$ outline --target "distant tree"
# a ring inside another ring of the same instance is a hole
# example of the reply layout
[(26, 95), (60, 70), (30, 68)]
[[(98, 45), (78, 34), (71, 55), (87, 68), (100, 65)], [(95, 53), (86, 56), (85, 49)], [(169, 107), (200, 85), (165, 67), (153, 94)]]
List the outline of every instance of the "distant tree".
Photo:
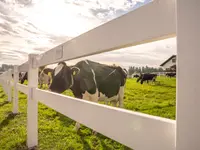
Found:
[(0, 71), (6, 71), (10, 69), (13, 69), (15, 67), (12, 65), (2, 64), (1, 68), (0, 66)]
[(129, 75), (132, 75), (134, 73), (145, 73), (160, 72), (164, 72), (164, 71), (161, 67), (157, 68), (145, 66), (146, 67), (142, 66), (142, 67), (129, 66), (128, 73), (129, 71)]

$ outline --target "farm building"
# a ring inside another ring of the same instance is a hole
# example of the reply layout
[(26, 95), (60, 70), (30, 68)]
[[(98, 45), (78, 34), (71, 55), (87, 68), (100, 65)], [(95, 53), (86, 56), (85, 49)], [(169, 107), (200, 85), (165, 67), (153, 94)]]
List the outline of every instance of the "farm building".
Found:
[(176, 71), (176, 55), (173, 55), (165, 61), (160, 65), (162, 67), (166, 70)]

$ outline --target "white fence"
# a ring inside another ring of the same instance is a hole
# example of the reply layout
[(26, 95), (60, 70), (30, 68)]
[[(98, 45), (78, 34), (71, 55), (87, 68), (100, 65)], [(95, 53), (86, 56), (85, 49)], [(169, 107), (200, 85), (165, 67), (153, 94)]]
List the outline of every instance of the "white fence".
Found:
[[(123, 16), (113, 20), (75, 38), (52, 49), (40, 55), (30, 54), (28, 62), (14, 68), (14, 82), (11, 82), (11, 70), (0, 75), (0, 82), (8, 96), (8, 100), (11, 101), (11, 86), (14, 86), (13, 112), (18, 113), (18, 97), (17, 92), (20, 91), (28, 95), (27, 122), (27, 143), (28, 147), (38, 146), (38, 129), (37, 125), (38, 117), (38, 101), (69, 117), (106, 136), (136, 150), (196, 150), (200, 149), (200, 136), (199, 127), (200, 123), (195, 119), (200, 117), (200, 111), (198, 107), (200, 96), (200, 89), (198, 84), (196, 85), (197, 78), (200, 74), (194, 67), (198, 67), (196, 61), (199, 55), (199, 51), (200, 44), (197, 40), (200, 34), (198, 27), (200, 24), (199, 20), (195, 18), (196, 14), (200, 13), (199, 2), (193, 0), (189, 1), (179, 0), (156, 0), (138, 9)], [(176, 121), (121, 109), (82, 100), (38, 89), (37, 87), (38, 79), (38, 67), (49, 64), (52, 64), (61, 61), (68, 60), (121, 48), (175, 36), (177, 29), (178, 53), (178, 75), (177, 90), (177, 123)], [(22, 85), (18, 83), (18, 75), (20, 71), (28, 71), (28, 86)], [(106, 121), (106, 128), (101, 124)], [(187, 72), (195, 72), (195, 74), (190, 74)], [(184, 63), (187, 59), (187, 64)], [(80, 112), (77, 114), (77, 109)]]

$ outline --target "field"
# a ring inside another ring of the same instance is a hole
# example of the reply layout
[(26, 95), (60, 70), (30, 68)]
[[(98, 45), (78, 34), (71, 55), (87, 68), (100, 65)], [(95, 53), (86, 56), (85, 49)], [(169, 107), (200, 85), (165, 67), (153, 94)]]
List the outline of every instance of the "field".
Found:
[[(100, 134), (95, 135), (91, 135), (91, 130), (84, 126), (81, 127), (81, 131), (77, 135), (73, 130), (75, 123), (74, 121), (51, 109), (40, 103), (39, 104), (39, 145), (37, 149), (44, 150), (129, 150), (129, 148), (114, 141)], [(160, 82), (155, 84), (154, 83), (148, 84), (146, 83), (142, 85), (138, 83), (137, 84), (135, 79), (128, 79), (125, 91), (124, 107), (127, 109), (157, 116), (165, 117), (166, 118), (175, 119), (175, 111), (176, 101), (175, 103), (176, 95), (176, 79), (174, 78), (159, 77), (156, 79)], [(20, 114), (14, 116), (11, 113), (12, 108), (12, 104), (6, 102), (7, 97), (0, 86), (0, 150), (26, 150), (26, 106), (27, 102), (26, 100), (27, 96), (19, 92), (19, 104)], [(70, 91), (66, 91), (64, 94), (72, 95)]]

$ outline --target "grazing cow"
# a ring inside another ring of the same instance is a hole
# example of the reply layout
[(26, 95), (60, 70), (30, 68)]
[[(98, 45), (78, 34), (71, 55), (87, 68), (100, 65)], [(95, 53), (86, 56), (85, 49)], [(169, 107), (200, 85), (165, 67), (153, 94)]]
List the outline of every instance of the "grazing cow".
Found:
[(133, 77), (134, 78), (136, 78), (141, 77), (137, 74), (134, 74)]
[(53, 69), (48, 68), (44, 68), (39, 75), (38, 82), (39, 82), (40, 88), (41, 88), (43, 84), (47, 84), (49, 87), (51, 80), (51, 76), (48, 75), (49, 72), (52, 73)]
[(170, 77), (175, 77), (176, 75), (177, 74), (172, 72), (170, 73), (166, 73), (166, 76), (172, 78)]
[(53, 70), (54, 69), (49, 68), (46, 68), (42, 69), (43, 73), (44, 73), (48, 75), (48, 73), (52, 74)]
[(22, 78), (21, 77), (20, 83), (23, 84), (25, 80), (28, 80), (28, 72), (25, 72), (25, 73)]
[(157, 76), (157, 74), (143, 73), (145, 74), (141, 74), (139, 78), (137, 80), (138, 83), (141, 79), (141, 82), (139, 83), (143, 84), (144, 81), (147, 81), (147, 83), (150, 81), (154, 81), (154, 83)]
[[(119, 103), (119, 107), (123, 107), (124, 88), (126, 81), (127, 76), (127, 72), (126, 70), (116, 66), (109, 66), (88, 60), (84, 60), (86, 61), (81, 61), (76, 64), (77, 65), (71, 66), (67, 66), (65, 62), (60, 62), (54, 70), (52, 74), (52, 82), (49, 88), (50, 91), (58, 93), (61, 93), (68, 89), (71, 89), (75, 97), (78, 98), (95, 102), (102, 101), (106, 101), (106, 102), (110, 101), (115, 106), (116, 106), (118, 101)], [(80, 127), (80, 125), (77, 121), (75, 128), (77, 132), (78, 131)]]
[[(21, 80), (22, 75), (20, 71), (19, 76), (19, 80)], [(12, 77), (14, 80), (14, 74), (12, 72)]]
[[(54, 70), (50, 68), (44, 68), (43, 70), (39, 69), (38, 74), (38, 81), (40, 85), (40, 88), (44, 82), (44, 84), (48, 84), (49, 86), (50, 80), (49, 82), (50, 78), (48, 75), (49, 71), (51, 75), (52, 71)], [(28, 72), (25, 72), (25, 73), (21, 80), (21, 84), (23, 84), (25, 80), (28, 80)]]

